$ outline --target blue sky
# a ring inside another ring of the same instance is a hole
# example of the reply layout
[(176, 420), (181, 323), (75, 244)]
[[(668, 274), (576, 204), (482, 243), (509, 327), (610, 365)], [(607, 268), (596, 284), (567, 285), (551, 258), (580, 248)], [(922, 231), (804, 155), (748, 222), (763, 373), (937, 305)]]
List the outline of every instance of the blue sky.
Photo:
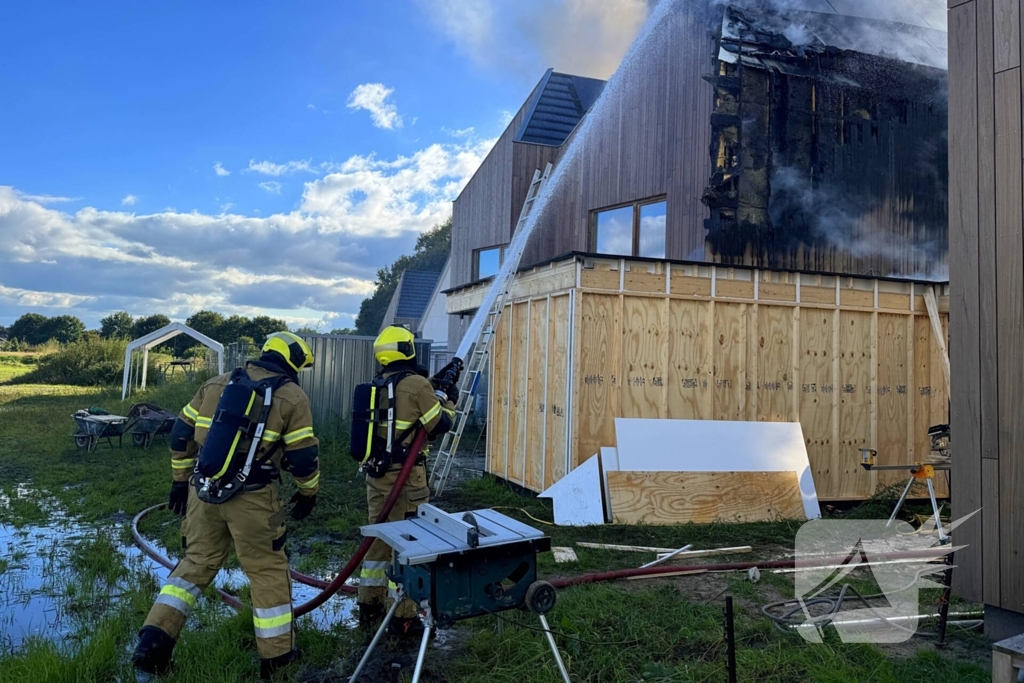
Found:
[(123, 308), (137, 314), (164, 312), (179, 319), (204, 306), (229, 313), (281, 315), (296, 325), (321, 321), (329, 328), (349, 325), (378, 268), (411, 248), (417, 234), (450, 214), (450, 204), (547, 66), (607, 77), (646, 17), (645, 0), (416, 0), (405, 2), (7, 3), (0, 30), (0, 326), (30, 309), (50, 315), (71, 311), (93, 326), (103, 314)]

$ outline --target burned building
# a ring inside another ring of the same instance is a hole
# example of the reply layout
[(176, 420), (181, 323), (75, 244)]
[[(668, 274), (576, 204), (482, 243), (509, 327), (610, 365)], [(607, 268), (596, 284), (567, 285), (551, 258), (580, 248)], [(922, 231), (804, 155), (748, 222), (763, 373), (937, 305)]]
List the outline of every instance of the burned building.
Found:
[[(945, 3), (910, 3), (900, 0), (663, 0), (657, 25), (648, 27), (631, 56), (608, 83), (549, 70), (537, 83), (453, 206), (451, 288), (460, 288), (495, 274), (509, 243), (535, 170), (551, 161), (559, 176), (522, 257), (523, 268), (577, 252), (604, 257), (729, 264), (843, 275), (944, 278), (947, 246), (946, 89)], [(457, 345), (469, 316), (451, 315), (448, 342)]]
[(766, 8), (729, 6), (724, 11), (713, 62), (714, 109), (711, 118), (711, 181), (702, 198), (708, 208), (706, 258), (722, 263), (870, 275), (931, 274), (944, 271), (947, 246), (946, 72), (942, 67), (946, 34), (925, 28), (842, 15), (790, 11), (783, 16)]

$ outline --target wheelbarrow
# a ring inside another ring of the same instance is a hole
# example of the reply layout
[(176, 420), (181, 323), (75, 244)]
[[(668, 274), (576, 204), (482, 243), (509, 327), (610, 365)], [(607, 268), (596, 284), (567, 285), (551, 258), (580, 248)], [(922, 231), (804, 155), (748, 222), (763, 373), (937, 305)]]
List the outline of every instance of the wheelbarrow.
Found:
[(130, 420), (134, 420), (131, 434), (133, 446), (147, 449), (151, 448), (155, 437), (169, 434), (176, 419), (175, 415), (152, 403), (136, 403), (130, 407), (127, 416)]
[(122, 439), (123, 435), (130, 426), (130, 419), (125, 416), (93, 414), (85, 410), (79, 410), (72, 416), (75, 421), (77, 429), (73, 437), (76, 446), (91, 451), (95, 451), (100, 442), (106, 443), (110, 448), (114, 448), (113, 439), (117, 439), (119, 448), (123, 446)]

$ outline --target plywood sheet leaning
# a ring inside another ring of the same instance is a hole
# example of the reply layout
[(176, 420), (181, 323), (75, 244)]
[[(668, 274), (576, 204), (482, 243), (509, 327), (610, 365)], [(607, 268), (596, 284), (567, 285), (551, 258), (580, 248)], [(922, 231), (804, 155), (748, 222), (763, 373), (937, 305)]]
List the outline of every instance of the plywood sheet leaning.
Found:
[(607, 473), (613, 522), (617, 524), (668, 524), (771, 521), (782, 519), (806, 519), (795, 472), (633, 472), (611, 471)]
[(509, 396), (510, 402), (508, 433), (509, 444), (508, 461), (508, 479), (521, 485), (525, 484), (527, 392), (529, 367), (528, 359), (529, 347), (529, 302), (513, 304), (511, 314), (512, 321), (511, 336), (512, 341)]
[(531, 368), (548, 368), (548, 303), (546, 298), (530, 300), (529, 317), (529, 367), (527, 367), (526, 432), (525, 447), (526, 453), (524, 486), (533, 490), (544, 489), (546, 395), (545, 382), (548, 372), (533, 372)]
[(568, 436), (567, 429), (569, 355), (568, 351), (570, 319), (570, 295), (564, 295), (550, 298), (549, 307), (547, 372), (547, 382), (544, 481), (541, 488), (546, 488), (563, 477), (566, 472), (566, 467)]
[(511, 318), (512, 306), (508, 305), (501, 317), (490, 353), (489, 400), (487, 434), (487, 453), (488, 471), (502, 477), (507, 476), (508, 452), (509, 441), (507, 432), (509, 411), (509, 365)]
[(615, 422), (618, 469), (629, 472), (796, 472), (806, 517), (812, 519), (820, 516), (817, 494), (800, 423), (639, 419), (617, 418)]
[(578, 302), (580, 309), (578, 334), (582, 341), (573, 380), (577, 388), (577, 404), (574, 408), (578, 438), (573, 447), (573, 467), (578, 464), (579, 460), (599, 451), (600, 447), (615, 445), (614, 417), (620, 413), (619, 343), (621, 336), (620, 297), (616, 295), (598, 295), (589, 293), (580, 295)]

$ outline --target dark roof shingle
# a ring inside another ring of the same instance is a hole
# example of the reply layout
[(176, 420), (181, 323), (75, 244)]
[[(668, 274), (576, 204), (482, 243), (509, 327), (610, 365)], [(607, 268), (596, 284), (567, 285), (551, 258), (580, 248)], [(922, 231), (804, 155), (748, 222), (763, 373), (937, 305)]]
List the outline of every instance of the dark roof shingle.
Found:
[(396, 313), (396, 318), (420, 318), (424, 313), (441, 273), (425, 271), (412, 271), (406, 270), (402, 276)]
[(549, 71), (542, 80), (540, 90), (533, 101), (529, 115), (516, 137), (517, 141), (546, 145), (559, 146), (566, 140), (596, 100), (605, 85), (604, 81)]

